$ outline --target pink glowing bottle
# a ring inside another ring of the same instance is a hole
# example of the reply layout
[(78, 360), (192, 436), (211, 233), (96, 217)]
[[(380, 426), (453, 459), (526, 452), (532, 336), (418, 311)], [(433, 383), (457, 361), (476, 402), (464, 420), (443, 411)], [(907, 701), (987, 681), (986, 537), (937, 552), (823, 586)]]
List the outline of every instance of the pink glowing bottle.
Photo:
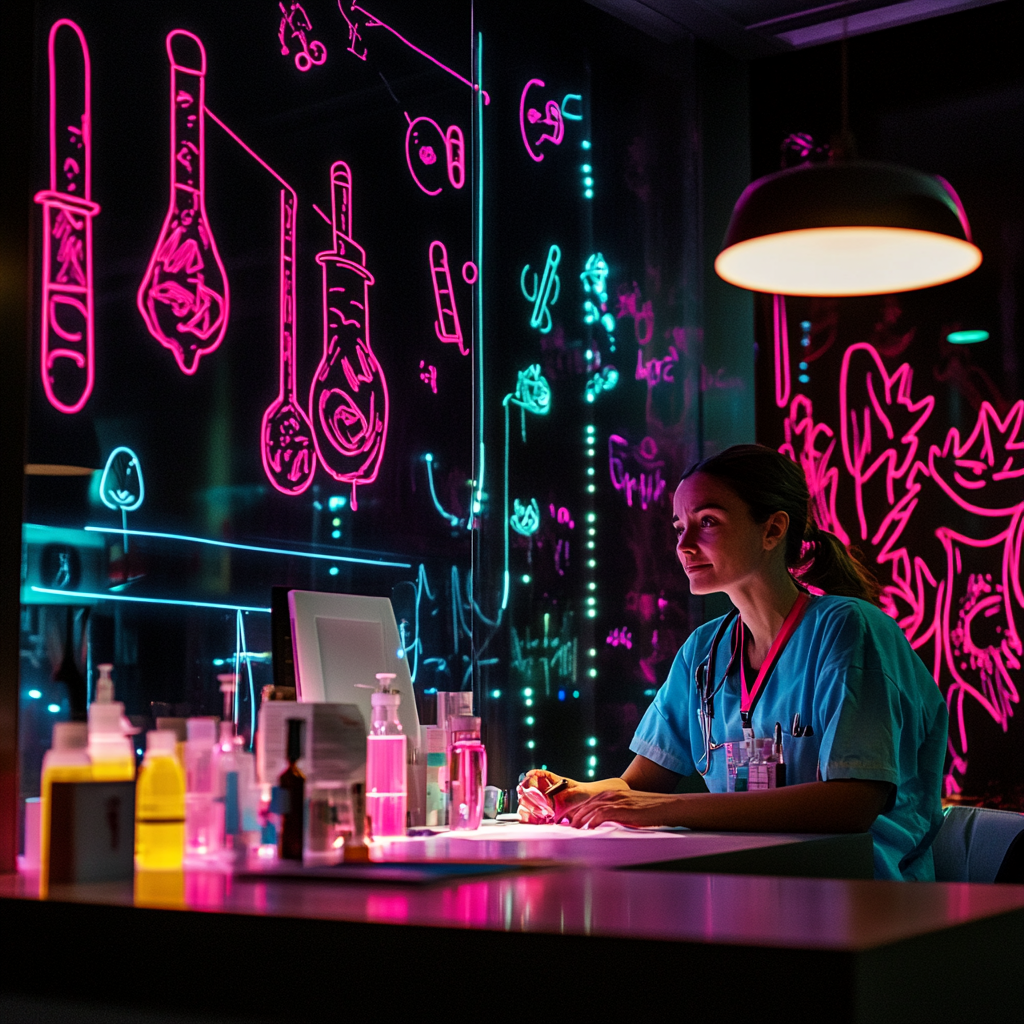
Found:
[(449, 825), (451, 830), (474, 830), (480, 827), (483, 815), (487, 768), (486, 752), (480, 738), (481, 719), (474, 716), (452, 716), (448, 720), (450, 738), (449, 755)]
[(373, 837), (405, 835), (407, 814), (407, 740), (398, 717), (400, 694), (390, 689), (390, 683), (396, 676), (392, 673), (376, 673), (380, 690), (371, 695), (372, 722), (367, 744), (366, 812)]
[(227, 277), (211, 231), (205, 207), (205, 91), (206, 53), (200, 38), (184, 30), (174, 30), (165, 39), (170, 66), (171, 121), (170, 130), (171, 191), (168, 211), (137, 297), (137, 305), (152, 336), (172, 352), (182, 372), (191, 375), (197, 371), (200, 357), (217, 349), (223, 338), (228, 321), (229, 299)]
[(312, 380), (309, 412), (317, 455), (322, 465), (337, 480), (352, 484), (352, 509), (358, 508), (357, 485), (372, 483), (377, 477), (387, 438), (389, 400), (386, 379), (370, 344), (369, 287), (375, 281), (365, 266), (365, 252), (352, 238), (352, 188), (350, 167), (343, 161), (337, 161), (331, 167), (332, 197), (333, 249), (319, 253), (316, 258), (323, 268), (323, 305), (324, 353)]

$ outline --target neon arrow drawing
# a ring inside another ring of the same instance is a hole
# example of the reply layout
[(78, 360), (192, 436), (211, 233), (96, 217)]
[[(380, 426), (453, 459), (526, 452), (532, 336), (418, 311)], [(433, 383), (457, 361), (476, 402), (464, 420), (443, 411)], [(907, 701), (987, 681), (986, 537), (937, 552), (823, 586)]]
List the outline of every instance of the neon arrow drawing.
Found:
[(151, 335), (172, 352), (182, 372), (191, 376), (197, 371), (200, 357), (216, 350), (225, 336), (230, 304), (227, 277), (209, 225), (205, 207), (205, 94), (206, 52), (200, 39), (189, 31), (177, 29), (167, 35), (166, 48), (170, 64), (170, 197), (168, 211), (137, 295), (137, 305)]
[(352, 484), (352, 509), (357, 509), (357, 486), (371, 483), (377, 478), (386, 443), (389, 412), (389, 394), (383, 371), (370, 345), (369, 287), (375, 280), (365, 266), (365, 251), (352, 239), (352, 188), (350, 167), (343, 161), (337, 161), (331, 167), (333, 249), (319, 253), (316, 258), (323, 268), (323, 310), (324, 352), (312, 382), (309, 408), (317, 454), (327, 471), (337, 480)]
[(461, 355), (470, 354), (464, 343), (463, 335), (453, 291), (446, 247), (443, 242), (435, 241), (430, 244), (428, 254), (438, 318), (435, 322), (435, 332), (441, 342), (458, 344)]
[(91, 200), (91, 72), (89, 50), (80, 27), (66, 18), (53, 23), (48, 39), (50, 188), (33, 197), (43, 208), (42, 306), (41, 315), (41, 376), (46, 397), (53, 407), (68, 415), (82, 410), (93, 390), (95, 374), (94, 307), (92, 222), (101, 207)]

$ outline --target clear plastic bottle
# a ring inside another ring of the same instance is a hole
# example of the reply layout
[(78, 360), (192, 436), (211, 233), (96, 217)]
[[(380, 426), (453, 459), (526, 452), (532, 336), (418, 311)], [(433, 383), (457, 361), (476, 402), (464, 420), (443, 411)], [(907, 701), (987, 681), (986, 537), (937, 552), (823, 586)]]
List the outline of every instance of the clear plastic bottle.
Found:
[(201, 858), (215, 853), (220, 847), (214, 801), (216, 794), (216, 779), (214, 769), (214, 749), (216, 745), (216, 720), (211, 717), (193, 717), (187, 721), (187, 739), (185, 747), (186, 801), (186, 855), (190, 858)]
[(392, 673), (376, 673), (380, 690), (371, 695), (372, 722), (367, 744), (366, 810), (372, 836), (404, 836), (406, 832), (407, 806), (407, 740), (398, 717), (400, 693), (390, 690), (390, 683), (396, 676)]
[(127, 734), (123, 703), (114, 700), (114, 689), (111, 673), (113, 665), (100, 663), (97, 667), (100, 674), (96, 687), (95, 697), (88, 711), (88, 749), (93, 771), (93, 778), (97, 781), (125, 781), (135, 778), (135, 758), (132, 743)]
[(42, 767), (40, 823), (40, 883), (44, 893), (48, 882), (52, 784), (56, 782), (86, 782), (94, 780), (88, 750), (88, 726), (81, 722), (66, 722), (54, 724), (51, 749), (44, 754)]
[(451, 830), (474, 830), (480, 827), (483, 816), (487, 766), (485, 749), (480, 739), (480, 717), (454, 716), (449, 719), (450, 738), (449, 759), (449, 792), (450, 796), (449, 825)]
[(176, 755), (176, 737), (175, 732), (157, 730), (147, 733), (147, 749), (138, 780), (136, 799), (136, 840), (137, 866), (143, 870), (175, 870), (182, 869), (185, 843), (185, 777)]

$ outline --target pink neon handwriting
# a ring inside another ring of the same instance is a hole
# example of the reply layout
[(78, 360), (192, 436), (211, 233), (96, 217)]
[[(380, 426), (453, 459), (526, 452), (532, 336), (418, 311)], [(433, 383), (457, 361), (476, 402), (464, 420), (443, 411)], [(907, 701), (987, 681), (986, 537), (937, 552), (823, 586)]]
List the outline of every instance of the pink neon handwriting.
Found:
[(372, 348), (369, 312), (369, 288), (375, 280), (366, 267), (366, 253), (353, 239), (351, 171), (345, 161), (336, 161), (331, 167), (333, 248), (319, 253), (316, 258), (323, 268), (323, 355), (315, 373), (310, 390), (310, 411), (317, 453), (322, 464), (334, 478), (352, 485), (352, 508), (357, 509), (357, 487), (375, 482), (385, 450), (389, 416), (389, 393), (383, 370)]
[(606, 644), (613, 647), (622, 646), (628, 649), (632, 649), (633, 641), (631, 631), (624, 627), (615, 627), (609, 633), (606, 639)]
[(564, 139), (565, 128), (564, 119), (580, 121), (582, 114), (564, 112), (570, 101), (583, 102), (578, 94), (567, 94), (561, 103), (552, 98), (534, 101), (529, 98), (530, 90), (546, 88), (544, 80), (532, 77), (523, 88), (520, 99), (519, 120), (522, 140), (528, 154), (534, 162), (543, 162), (544, 154), (540, 148), (545, 142), (558, 147)]
[(456, 125), (451, 125), (445, 133), (433, 119), (422, 116), (409, 120), (405, 144), (407, 165), (414, 182), (427, 195), (436, 196), (443, 190), (445, 179), (456, 189), (461, 189), (465, 182), (465, 147), (463, 131)]
[(472, 285), (477, 281), (478, 275), (478, 269), (475, 263), (471, 261), (467, 261), (462, 268), (462, 275), (464, 280), (467, 284)]
[(307, 34), (312, 32), (312, 25), (301, 3), (292, 3), (287, 11), (284, 4), (279, 2), (279, 6), (282, 16), (278, 32), (282, 55), (287, 56), (290, 52), (286, 38), (297, 42), (297, 48), (294, 58), (294, 63), (300, 72), (308, 72), (311, 67), (322, 65), (328, 56), (325, 46), (317, 40), (308, 41)]
[[(1020, 481), (1024, 474), (1024, 400), (1018, 400), (1002, 417), (988, 401), (981, 402), (973, 428), (964, 439), (956, 427), (949, 428), (942, 443), (926, 445), (920, 436), (930, 423), (936, 400), (929, 395), (915, 397), (912, 368), (904, 362), (890, 373), (874, 345), (857, 342), (844, 353), (839, 382), (840, 430), (815, 420), (812, 399), (799, 393), (791, 399), (784, 427), (786, 441), (780, 449), (804, 467), (817, 523), (846, 541), (852, 534), (869, 545), (879, 568), (890, 573), (883, 581), (882, 606), (899, 624), (944, 691), (951, 715), (949, 747), (952, 762), (945, 780), (946, 793), (958, 793), (968, 765), (969, 738), (964, 709), (968, 697), (978, 703), (1005, 732), (1020, 698), (1019, 677), (1024, 649), (1018, 624), (1024, 604), (1021, 570), (1024, 518)], [(848, 532), (836, 511), (841, 489), (852, 489), (856, 526)], [(944, 524), (964, 511), (976, 516), (971, 537)], [(910, 523), (924, 519), (913, 551), (905, 536)]]
[(644, 437), (638, 445), (631, 445), (627, 439), (617, 434), (611, 434), (608, 443), (609, 474), (614, 489), (625, 494), (627, 506), (633, 507), (635, 494), (639, 498), (641, 507), (645, 511), (660, 501), (668, 486), (663, 476), (664, 460), (659, 458), (657, 444), (652, 437)]
[(562, 538), (557, 540), (554, 552), (554, 565), (557, 575), (564, 576), (570, 560), (571, 552), (571, 545), (569, 539)]
[(457, 344), (462, 355), (468, 355), (469, 351), (465, 345), (453, 289), (446, 247), (442, 241), (433, 241), (429, 247), (428, 256), (434, 293), (437, 316), (434, 326), (438, 338), (442, 343)]
[(228, 322), (230, 303), (227, 277), (210, 228), (205, 207), (205, 94), (206, 54), (202, 42), (193, 33), (178, 29), (167, 35), (166, 48), (170, 64), (170, 201), (165, 219), (138, 292), (137, 305), (151, 335), (172, 352), (182, 372), (189, 375), (196, 373), (201, 357), (216, 350), (223, 339)]
[(561, 251), (558, 245), (552, 244), (549, 249), (543, 273), (539, 281), (537, 273), (533, 273), (533, 287), (527, 287), (527, 278), (531, 266), (526, 263), (521, 273), (521, 290), (523, 295), (533, 306), (530, 318), (530, 326), (545, 334), (551, 331), (553, 323), (550, 308), (557, 300), (560, 293), (560, 279), (557, 272), (561, 257)]
[(562, 525), (567, 525), (570, 529), (574, 529), (574, 522), (567, 507), (561, 506), (557, 508), (553, 503), (549, 503), (549, 512), (556, 522)]
[(618, 297), (619, 305), (616, 315), (617, 320), (630, 316), (634, 322), (634, 329), (637, 342), (640, 346), (644, 346), (652, 339), (654, 332), (654, 314), (651, 300), (647, 300), (640, 304), (640, 291), (635, 281), (631, 292), (621, 292)]
[(419, 367), (420, 368), (419, 379), (430, 386), (432, 393), (437, 394), (437, 368), (433, 365), (426, 366), (424, 360), (420, 360)]
[(644, 350), (638, 347), (635, 380), (646, 380), (649, 389), (660, 383), (674, 383), (675, 364), (679, 361), (678, 351), (674, 345), (670, 345), (666, 356), (660, 359), (650, 358), (645, 362), (643, 356)]
[(86, 405), (95, 382), (95, 331), (92, 222), (101, 207), (91, 199), (91, 67), (88, 47), (82, 30), (72, 20), (60, 19), (51, 26), (48, 40), (50, 189), (38, 192), (34, 198), (43, 208), (42, 242), (41, 377), (47, 399), (60, 413), (75, 414)]
[(376, 17), (354, 0), (338, 0), (338, 8), (348, 27), (349, 44), (348, 51), (360, 59), (366, 61), (367, 51), (360, 29), (383, 28), (408, 47), (470, 88), (481, 93), (485, 105), (490, 103), (490, 98), (487, 92), (446, 65), (412, 43), (392, 27)]

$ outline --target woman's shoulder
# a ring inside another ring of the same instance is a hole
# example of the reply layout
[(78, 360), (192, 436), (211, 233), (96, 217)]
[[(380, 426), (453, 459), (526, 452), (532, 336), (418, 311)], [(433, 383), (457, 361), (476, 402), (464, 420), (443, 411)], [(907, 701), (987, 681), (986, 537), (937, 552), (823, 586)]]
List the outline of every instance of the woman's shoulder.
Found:
[(872, 603), (855, 597), (825, 594), (817, 597), (812, 601), (808, 609), (808, 617), (824, 627), (856, 630), (866, 634), (889, 636), (899, 633), (903, 637), (902, 631), (897, 623), (888, 615)]

